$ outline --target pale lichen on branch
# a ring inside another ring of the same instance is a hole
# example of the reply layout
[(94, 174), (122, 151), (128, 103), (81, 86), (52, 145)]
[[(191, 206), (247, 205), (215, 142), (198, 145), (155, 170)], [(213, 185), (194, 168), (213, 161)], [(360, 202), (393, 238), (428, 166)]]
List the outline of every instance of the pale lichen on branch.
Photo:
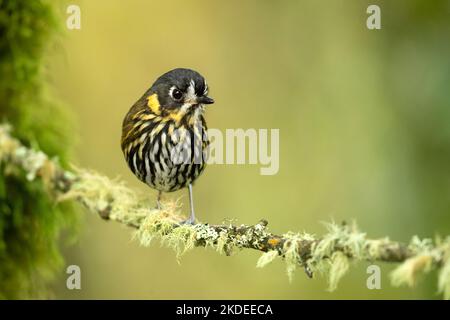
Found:
[(289, 232), (279, 236), (268, 231), (266, 219), (252, 225), (235, 225), (228, 223), (213, 225), (200, 223), (193, 225), (182, 225), (177, 205), (173, 203), (163, 204), (162, 210), (152, 209), (149, 201), (142, 198), (117, 179), (113, 180), (94, 172), (80, 169), (65, 170), (59, 166), (57, 159), (49, 159), (46, 154), (23, 145), (16, 139), (11, 136), (11, 129), (6, 123), (0, 126), (0, 166), (5, 174), (24, 174), (30, 181), (38, 179), (44, 183), (49, 193), (57, 201), (75, 200), (83, 204), (88, 210), (99, 214), (102, 218), (118, 222), (135, 229), (134, 236), (141, 245), (149, 246), (154, 239), (159, 239), (162, 244), (174, 249), (178, 257), (197, 246), (210, 247), (221, 253), (228, 255), (243, 249), (252, 249), (262, 251), (262, 255), (257, 262), (257, 267), (263, 267), (280, 257), (285, 261), (288, 277), (292, 278), (297, 267), (302, 267), (310, 278), (317, 273), (327, 276), (330, 290), (336, 289), (338, 282), (347, 272), (352, 262), (359, 261), (371, 261), (401, 263), (391, 274), (392, 284), (413, 286), (420, 275), (435, 269), (439, 271), (438, 288), (445, 298), (450, 298), (450, 238), (433, 240), (414, 237), (408, 245), (399, 243), (388, 238), (370, 239), (353, 224), (326, 223), (327, 231), (321, 238), (311, 234)]

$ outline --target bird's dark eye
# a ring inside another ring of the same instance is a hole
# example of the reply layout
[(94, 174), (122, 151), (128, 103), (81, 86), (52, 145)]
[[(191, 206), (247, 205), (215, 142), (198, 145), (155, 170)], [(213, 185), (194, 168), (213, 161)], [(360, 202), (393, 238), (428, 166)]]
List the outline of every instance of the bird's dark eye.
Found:
[(173, 89), (172, 93), (172, 97), (176, 100), (180, 100), (182, 97), (182, 93), (181, 91), (177, 89)]

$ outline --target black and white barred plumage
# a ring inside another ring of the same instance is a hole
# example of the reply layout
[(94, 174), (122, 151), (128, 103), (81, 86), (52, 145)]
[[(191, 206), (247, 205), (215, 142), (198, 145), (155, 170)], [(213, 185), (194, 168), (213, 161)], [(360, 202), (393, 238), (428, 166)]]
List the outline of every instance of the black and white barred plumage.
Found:
[(195, 181), (205, 168), (206, 152), (209, 143), (206, 124), (203, 114), (205, 104), (213, 103), (212, 99), (207, 96), (208, 88), (203, 77), (195, 71), (187, 69), (175, 69), (161, 76), (152, 86), (132, 107), (123, 121), (122, 136), (122, 149), (129, 167), (140, 180), (156, 190), (167, 192), (175, 191), (188, 186)]

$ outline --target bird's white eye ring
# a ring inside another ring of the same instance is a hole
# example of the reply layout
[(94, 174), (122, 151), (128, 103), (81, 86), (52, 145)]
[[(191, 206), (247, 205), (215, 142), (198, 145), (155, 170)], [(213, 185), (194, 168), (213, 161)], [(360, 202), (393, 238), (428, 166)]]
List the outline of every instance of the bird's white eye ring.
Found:
[(174, 100), (179, 100), (181, 99), (183, 95), (181, 91), (175, 87), (174, 87), (170, 89), (170, 94)]

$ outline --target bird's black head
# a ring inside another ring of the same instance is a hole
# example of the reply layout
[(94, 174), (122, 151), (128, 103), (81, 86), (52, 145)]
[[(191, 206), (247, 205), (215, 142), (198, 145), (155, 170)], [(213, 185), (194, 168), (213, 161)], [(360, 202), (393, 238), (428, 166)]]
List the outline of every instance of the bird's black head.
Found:
[(215, 103), (213, 99), (207, 96), (208, 92), (208, 87), (204, 78), (197, 72), (191, 69), (177, 68), (164, 74), (157, 79), (150, 89), (150, 94), (157, 94), (159, 103), (163, 109), (190, 109), (207, 104)]

